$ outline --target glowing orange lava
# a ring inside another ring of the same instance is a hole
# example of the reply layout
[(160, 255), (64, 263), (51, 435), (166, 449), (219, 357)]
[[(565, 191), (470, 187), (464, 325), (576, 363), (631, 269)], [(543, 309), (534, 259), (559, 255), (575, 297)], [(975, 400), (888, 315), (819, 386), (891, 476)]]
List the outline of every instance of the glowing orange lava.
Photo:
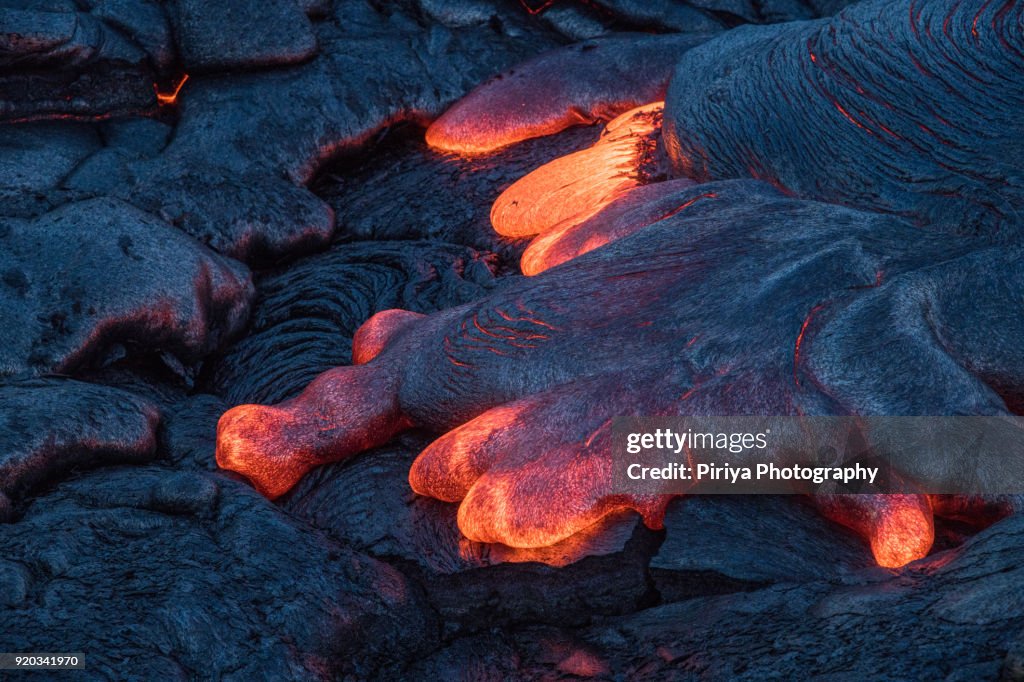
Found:
[[(408, 480), (416, 493), (451, 502), (461, 502), (456, 519), (462, 535), (475, 542), (496, 543), (515, 548), (545, 548), (561, 543), (617, 512), (631, 509), (640, 513), (649, 527), (660, 528), (669, 496), (632, 496), (611, 494), (611, 463), (604, 450), (608, 443), (595, 444), (594, 440), (551, 443), (535, 425), (537, 411), (544, 408), (546, 398), (530, 397), (491, 409), (435, 441), (414, 461)], [(610, 428), (603, 434), (610, 439)]]
[(417, 493), (450, 502), (461, 501), (476, 481), (491, 465), (494, 452), (489, 448), (481, 446), (491, 440), (491, 436), (502, 430), (515, 426), (519, 417), (526, 411), (525, 405), (520, 403), (495, 408), (451, 431), (435, 441), (422, 452), (412, 465), (409, 475), (410, 486)]
[(524, 275), (533, 276), (550, 268), (605, 245), (613, 240), (607, 235), (599, 233), (592, 233), (584, 235), (574, 243), (569, 243), (566, 233), (572, 231), (572, 227), (585, 224), (585, 222), (577, 225), (571, 225), (566, 228), (553, 231), (535, 238), (524, 252), (520, 262), (520, 268)]
[(424, 317), (422, 314), (400, 309), (389, 309), (378, 313), (374, 315), (356, 330), (352, 343), (352, 362), (357, 365), (364, 364), (377, 357), (380, 353), (398, 334), (412, 323)]
[(362, 365), (357, 367), (341, 367), (321, 374), (297, 397), (272, 406), (242, 405), (227, 411), (218, 421), (216, 457), (218, 466), (240, 473), (250, 480), (259, 492), (273, 500), (289, 490), (310, 470), (325, 463), (337, 461), (386, 442), (396, 433), (411, 426), (398, 409), (395, 379), (387, 367)]
[(157, 101), (160, 106), (171, 106), (176, 104), (179, 95), (183, 87), (189, 78), (189, 74), (185, 73), (171, 92), (161, 92), (156, 83), (154, 86)]
[(882, 567), (898, 568), (928, 555), (934, 541), (934, 524), (932, 508), (928, 497), (923, 495), (898, 494), (873, 495), (869, 494), (845, 494), (839, 495), (816, 496), (815, 501), (827, 517), (850, 528), (868, 540), (877, 563)]
[(591, 123), (587, 119), (576, 117), (571, 113), (556, 120), (528, 127), (524, 130), (516, 129), (508, 132), (500, 122), (478, 122), (467, 124), (463, 121), (453, 122), (449, 120), (461, 113), (454, 109), (428, 127), (425, 136), (425, 141), (430, 148), (469, 157), (489, 154), (505, 147), (525, 140), (554, 134), (574, 125)]
[[(517, 548), (534, 548), (554, 545), (594, 525), (610, 514), (632, 507), (627, 502), (613, 499), (594, 502), (592, 495), (595, 482), (590, 477), (595, 471), (567, 466), (563, 472), (543, 471), (546, 474), (579, 480), (566, 480), (554, 495), (549, 486), (534, 486), (524, 478), (485, 474), (473, 485), (460, 505), (457, 516), (459, 530), (469, 539), (486, 543), (498, 543)], [(535, 476), (541, 472), (530, 472)]]
[(547, 233), (556, 227), (565, 228), (581, 223), (622, 195), (640, 184), (639, 169), (643, 159), (650, 151), (649, 136), (660, 127), (663, 102), (655, 102), (626, 112), (609, 123), (598, 142), (592, 147), (557, 159), (537, 169), (510, 186), (495, 202), (491, 211), (491, 222), (497, 233), (507, 236), (521, 237)]
[(682, 179), (637, 187), (626, 192), (597, 214), (579, 223), (569, 221), (534, 239), (521, 258), (521, 271), (527, 275), (534, 275), (600, 247), (628, 236), (656, 222), (669, 218), (706, 199), (712, 199), (717, 196), (712, 192), (700, 194), (676, 204), (666, 210), (662, 206), (664, 199), (695, 184), (691, 180)]
[[(517, 548), (511, 555), (539, 557), (519, 550), (552, 547), (597, 531), (599, 522), (625, 510), (639, 511), (648, 527), (661, 528), (670, 495), (640, 496), (613, 494), (608, 423), (589, 425), (584, 436), (559, 442), (559, 430), (540, 418), (575, 396), (568, 387), (565, 394), (551, 391), (494, 407), (438, 438), (417, 457), (409, 472), (409, 482), (415, 493), (458, 504), (457, 526), (468, 540)], [(509, 237), (535, 237), (520, 263), (525, 275), (539, 273), (718, 196), (696, 188), (690, 179), (644, 185), (643, 169), (654, 153), (664, 102), (655, 102), (631, 110), (613, 119), (592, 147), (552, 161), (518, 180), (495, 200), (490, 218), (496, 232)], [(261, 493), (273, 499), (290, 489), (308, 470), (382, 444), (411, 424), (397, 404), (401, 359), (383, 351), (425, 316), (402, 310), (386, 310), (373, 316), (355, 332), (352, 347), (353, 366), (322, 373), (300, 396), (275, 406), (242, 405), (225, 413), (218, 424), (217, 463), (247, 476)], [(814, 499), (825, 515), (867, 538), (879, 566), (896, 568), (927, 555), (934, 540), (933, 512), (928, 498), (922, 495), (823, 495)], [(471, 347), (507, 357), (512, 349), (532, 349), (562, 330), (526, 309), (512, 313), (495, 308), (498, 320), (469, 314), (433, 341), (443, 349), (453, 376), (473, 378), (474, 359), (458, 351)], [(450, 121), (427, 130), (431, 146), (458, 147), (460, 139), (444, 138), (456, 125)], [(793, 372), (797, 383), (802, 343), (819, 305), (806, 317), (795, 339)], [(620, 405), (623, 412), (643, 407), (633, 394)], [(158, 95), (161, 105), (175, 102), (187, 75), (171, 95)], [(580, 658), (572, 665), (587, 670), (597, 664)], [(552, 556), (569, 554), (570, 541)], [(463, 115), (453, 108), (452, 120)]]

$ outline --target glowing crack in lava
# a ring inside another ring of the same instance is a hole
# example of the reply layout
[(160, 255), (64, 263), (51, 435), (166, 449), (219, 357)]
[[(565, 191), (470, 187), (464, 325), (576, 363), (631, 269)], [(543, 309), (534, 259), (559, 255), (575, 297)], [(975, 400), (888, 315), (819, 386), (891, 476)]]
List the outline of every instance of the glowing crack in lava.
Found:
[(189, 79), (189, 75), (185, 72), (171, 91), (162, 91), (157, 84), (154, 84), (154, 89), (156, 93), (156, 98), (159, 106), (173, 106), (177, 104), (178, 98), (184, 86)]
[[(826, 20), (727, 32), (702, 48), (645, 37), (578, 47), (539, 59), (472, 92), (430, 127), (426, 141), (436, 149), (479, 154), (578, 123), (617, 118), (594, 147), (542, 167), (508, 189), (492, 207), (492, 223), (502, 235), (535, 238), (523, 260), (524, 277), (473, 303), (423, 317), (403, 310), (378, 313), (355, 334), (352, 366), (326, 371), (294, 399), (272, 407), (245, 405), (227, 411), (218, 424), (217, 462), (246, 476), (270, 498), (286, 493), (310, 468), (377, 446), (412, 424), (443, 434), (413, 463), (409, 484), (420, 493), (459, 504), (458, 527), (470, 539), (521, 547), (551, 546), (619, 510), (636, 510), (652, 528), (661, 526), (668, 496), (619, 495), (611, 487), (610, 419), (628, 415), (1005, 414), (1009, 410), (992, 386), (1021, 387), (1023, 316), (1002, 292), (1024, 291), (1024, 257), (971, 234), (927, 229), (936, 215), (960, 215), (972, 196), (1006, 209), (971, 214), (980, 229), (1021, 213), (1019, 173), (1004, 170), (1019, 135), (1019, 104), (1024, 105), (1019, 31), (1011, 31), (1021, 6), (946, 0), (867, 1)], [(895, 568), (926, 555), (934, 539), (933, 515), (958, 505), (922, 495), (835, 495), (810, 498), (823, 514), (864, 536), (879, 564)], [(1002, 65), (985, 89), (971, 88), (968, 106), (948, 106), (950, 93), (965, 92), (972, 73), (950, 59), (974, 51), (973, 69)], [(893, 44), (907, 44), (910, 61), (928, 63), (930, 77), (906, 80), (899, 69), (866, 68), (891, 58)], [(949, 50), (954, 28), (973, 24), (984, 39)], [(940, 151), (921, 116), (940, 117), (946, 129)], [(679, 178), (658, 183), (661, 148)], [(663, 112), (659, 103), (671, 68), (676, 69)], [(866, 73), (873, 81), (847, 88), (852, 73)], [(979, 121), (991, 121), (985, 136), (971, 134)], [(935, 180), (926, 188), (903, 167)], [(637, 68), (637, 54), (658, 68)], [(865, 123), (851, 126), (843, 111)]]

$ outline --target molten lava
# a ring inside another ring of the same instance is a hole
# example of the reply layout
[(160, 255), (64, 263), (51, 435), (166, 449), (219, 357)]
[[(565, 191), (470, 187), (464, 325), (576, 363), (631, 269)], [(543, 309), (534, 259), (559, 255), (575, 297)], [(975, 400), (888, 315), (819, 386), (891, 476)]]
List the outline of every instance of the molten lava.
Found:
[(597, 214), (580, 223), (569, 222), (534, 239), (522, 256), (521, 269), (525, 275), (534, 275), (600, 247), (628, 236), (654, 223), (671, 217), (703, 200), (716, 198), (714, 193), (703, 193), (680, 198), (680, 193), (696, 184), (689, 179), (682, 179), (642, 186), (628, 191)]
[[(669, 496), (624, 495), (612, 493), (612, 463), (607, 454), (611, 444), (610, 420), (603, 426), (587, 426), (590, 437), (580, 440), (573, 436), (562, 437), (545, 431), (540, 425), (555, 412), (560, 414), (564, 404), (575, 394), (571, 386), (532, 396), (490, 409), (435, 441), (418, 456), (410, 471), (410, 484), (417, 493), (460, 504), (457, 516), (459, 530), (470, 540), (519, 548), (547, 547), (560, 543), (617, 512), (630, 509), (640, 513), (649, 527), (661, 527)], [(626, 410), (628, 394), (608, 397), (615, 409)]]
[(465, 497), (473, 485), (492, 463), (493, 451), (480, 445), (488, 441), (502, 430), (517, 427), (520, 417), (527, 411), (524, 403), (495, 408), (442, 436), (425, 449), (414, 462), (409, 475), (409, 483), (416, 493), (449, 502), (459, 502)]
[[(645, 496), (612, 494), (609, 431), (605, 423), (586, 427), (586, 439), (570, 435), (563, 440), (536, 426), (577, 394), (571, 385), (494, 407), (436, 440), (416, 458), (408, 478), (415, 492), (461, 505), (456, 518), (461, 532), (470, 540), (519, 548), (542, 548), (563, 542), (619, 511), (638, 511), (650, 528), (661, 528), (669, 495)], [(387, 353), (385, 346), (404, 345), (406, 333), (415, 333), (421, 315), (393, 310), (378, 313), (357, 332), (353, 353), (359, 365), (333, 369), (319, 376), (297, 397), (274, 406), (243, 405), (224, 413), (217, 427), (217, 465), (246, 475), (261, 493), (272, 499), (283, 495), (314, 467), (339, 460), (379, 445), (412, 424), (399, 407), (398, 379), (405, 353)], [(868, 540), (879, 565), (896, 568), (927, 555), (934, 537), (931, 505), (924, 495), (833, 495), (814, 498), (826, 516), (853, 529)], [(645, 410), (644, 394), (616, 392), (614, 379), (588, 387), (604, 396), (612, 411)]]
[(495, 230), (504, 236), (521, 237), (547, 233), (554, 228), (563, 229), (586, 220), (626, 192), (638, 186), (641, 182), (639, 170), (643, 159), (654, 151), (650, 135), (659, 129), (663, 103), (657, 102), (629, 111), (610, 122), (595, 146), (557, 159), (524, 176), (501, 194), (492, 206), (491, 221)]
[(896, 494), (877, 495), (865, 494), (843, 494), (839, 495), (816, 496), (815, 502), (825, 516), (850, 528), (868, 540), (877, 563), (881, 566), (889, 568), (898, 568), (928, 555), (934, 541), (934, 527), (933, 514), (929, 498), (924, 495)]
[(275, 499), (289, 490), (311, 469), (385, 443), (398, 432), (411, 426), (398, 409), (394, 375), (386, 368), (364, 365), (338, 368), (321, 374), (298, 396), (274, 406), (242, 405), (227, 411), (218, 421), (216, 458), (219, 467), (242, 473), (268, 498)]
[(707, 39), (710, 34), (696, 33), (671, 34), (599, 38), (547, 52), (481, 85), (449, 108), (426, 130), (426, 142), (432, 149), (468, 156), (486, 154), (525, 140), (554, 134), (569, 127), (608, 121), (638, 106), (664, 99), (668, 82), (674, 70), (674, 59)]
[[(284, 494), (308, 469), (377, 446), (411, 423), (446, 433), (420, 454), (408, 475), (413, 491), (459, 504), (457, 521), (466, 538), (520, 548), (551, 547), (621, 510), (637, 510), (649, 527), (660, 527), (669, 495), (646, 498), (612, 493), (610, 445), (603, 423), (617, 415), (801, 410), (801, 405), (844, 405), (843, 395), (861, 398), (878, 383), (832, 372), (828, 386), (801, 387), (802, 369), (824, 317), (819, 288), (848, 295), (884, 283), (881, 267), (872, 285), (849, 280), (862, 266), (919, 268), (916, 258), (882, 246), (881, 233), (853, 235), (891, 214), (931, 223), (940, 212), (963, 217), (961, 199), (977, 193), (981, 224), (999, 227), (1013, 195), (992, 196), (992, 186), (1016, 187), (1017, 169), (1001, 164), (1016, 121), (1019, 62), (1012, 2), (974, 8), (953, 2), (942, 27), (974, 10), (968, 32), (1000, 68), (987, 70), (981, 58), (962, 65), (932, 44), (942, 3), (917, 13), (891, 15), (870, 2), (827, 20), (787, 26), (782, 36), (813, 36), (814, 40), (790, 44), (735, 30), (683, 65), (676, 58), (706, 38), (678, 34), (593, 40), (547, 53), (477, 88), (438, 118), (425, 134), (431, 148), (476, 155), (582, 123), (613, 119), (594, 146), (544, 165), (512, 185), (493, 204), (490, 221), (502, 236), (535, 238), (523, 257), (522, 271), (530, 276), (562, 263), (556, 276), (516, 281), (476, 302), (427, 319), (405, 311), (383, 311), (359, 328), (353, 341), (353, 366), (326, 371), (299, 396), (274, 407), (243, 405), (225, 413), (218, 426), (217, 462), (247, 476), (269, 498)], [(866, 538), (879, 565), (895, 568), (925, 556), (934, 542), (933, 512), (977, 515), (977, 509), (917, 495), (816, 495), (822, 513)], [(664, 149), (677, 174), (700, 179), (758, 177), (782, 190), (769, 195), (742, 180), (695, 188), (687, 179), (656, 184), (662, 101), (670, 97)], [(880, 324), (878, 344), (835, 345), (859, 364), (906, 355), (880, 355), (889, 328)], [(791, 336), (775, 333), (795, 305), (807, 315)], [(811, 229), (806, 244), (787, 240), (788, 218)], [(628, 242), (573, 264), (566, 261), (632, 234)], [(175, 104), (187, 76), (169, 93), (157, 92), (160, 105)], [(899, 409), (917, 387), (878, 403)], [(978, 129), (979, 111), (1003, 117)], [(572, 668), (588, 675), (600, 667), (585, 660)], [(842, 204), (872, 210), (854, 218)], [(817, 270), (793, 284), (806, 262)], [(910, 339), (911, 324), (900, 324), (901, 342)], [(677, 65), (683, 69), (670, 90), (665, 87)], [(941, 286), (915, 286), (933, 297)], [(955, 199), (944, 212), (935, 197)], [(739, 203), (715, 195), (738, 191)], [(910, 61), (923, 78), (906, 77)], [(904, 235), (902, 220), (885, 223)], [(542, 10), (550, 0), (522, 4)], [(1001, 106), (974, 110), (987, 100)], [(811, 207), (809, 196), (829, 202)]]
[(524, 253), (520, 264), (523, 274), (533, 275), (631, 234), (651, 224), (671, 217), (704, 199), (716, 198), (713, 192), (676, 199), (681, 192), (696, 183), (687, 179), (648, 184), (650, 169), (657, 169), (657, 147), (663, 103), (655, 102), (624, 113), (609, 123), (599, 140), (592, 147), (557, 159), (537, 169), (510, 186), (492, 205), (491, 223), (499, 234), (512, 237), (537, 236)]
[(158, 105), (163, 106), (172, 106), (176, 104), (180, 93), (183, 87), (189, 78), (189, 74), (184, 73), (172, 91), (168, 92), (161, 91), (158, 86), (154, 83)]
[(398, 309), (389, 309), (376, 314), (357, 329), (352, 341), (352, 358), (353, 364), (358, 365), (364, 364), (377, 357), (387, 344), (391, 342), (399, 333), (409, 327), (411, 323), (426, 316), (414, 312)]

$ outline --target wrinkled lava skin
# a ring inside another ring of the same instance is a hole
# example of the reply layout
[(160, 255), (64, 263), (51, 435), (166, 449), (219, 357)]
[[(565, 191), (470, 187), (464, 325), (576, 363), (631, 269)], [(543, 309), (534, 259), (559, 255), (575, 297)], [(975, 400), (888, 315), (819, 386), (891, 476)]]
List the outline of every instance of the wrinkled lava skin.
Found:
[(794, 23), (764, 31), (753, 26), (729, 33), (728, 40), (712, 41), (687, 53), (680, 63), (667, 96), (666, 147), (677, 173), (700, 181), (745, 176), (763, 179), (803, 196), (906, 216), (919, 225), (965, 233), (1015, 232), (1020, 225), (1019, 211), (1024, 202), (1024, 177), (1019, 170), (1024, 156), (1024, 126), (1019, 115), (1024, 103), (1024, 4), (1017, 2), (950, 2), (942, 0), (904, 0), (856, 4), (829, 21)]
[[(415, 491), (450, 501), (460, 501), (459, 526), (471, 539), (521, 546), (550, 545), (618, 508), (635, 508), (657, 526), (665, 499), (625, 499), (610, 494), (610, 417), (632, 414), (968, 414), (1006, 411), (999, 396), (965, 367), (989, 366), (989, 381), (1020, 384), (1024, 358), (1014, 340), (1024, 329), (1024, 318), (1006, 319), (997, 333), (979, 334), (990, 322), (987, 311), (969, 304), (972, 291), (1005, 296), (1020, 286), (1023, 273), (1018, 250), (979, 247), (977, 238), (931, 235), (889, 216), (789, 198), (762, 182), (735, 181), (679, 190), (679, 204), (711, 186), (717, 196), (613, 244), (531, 278), (524, 278), (484, 300), (422, 318), (383, 313), (366, 324), (372, 327), (398, 322), (389, 336), (379, 329), (369, 334), (383, 351), (366, 364), (322, 374), (300, 397), (274, 407), (242, 406), (226, 413), (219, 425), (218, 462), (250, 477), (267, 495), (280, 496), (313, 466), (381, 443), (408, 422), (448, 433), (423, 452), (409, 475)], [(889, 336), (881, 337), (859, 318), (866, 315), (889, 318)], [(894, 367), (917, 383), (890, 382)], [(916, 530), (930, 529), (930, 514), (921, 513)], [(943, 328), (943, 345), (931, 332)]]
[[(757, 178), (653, 190), (657, 202), (679, 203), (664, 219), (634, 225), (635, 233), (505, 288), (484, 300), (420, 319), (391, 314), (391, 320), (371, 320), (373, 349), (352, 351), (368, 364), (326, 372), (296, 399), (274, 407), (242, 406), (226, 413), (218, 426), (218, 463), (247, 475), (268, 496), (282, 495), (311, 467), (381, 443), (410, 423), (448, 433), (422, 452), (409, 477), (415, 491), (460, 504), (459, 527), (470, 539), (519, 546), (550, 545), (620, 508), (636, 509), (656, 528), (666, 501), (610, 494), (609, 419), (627, 414), (1007, 414), (1024, 388), (1024, 359), (1018, 343), (1024, 324), (1015, 302), (1021, 289), (1020, 247), (1013, 243), (1022, 198), (1020, 107), (1024, 100), (1020, 2), (927, 2), (868, 2), (849, 8), (836, 19), (730, 32), (682, 55), (665, 103), (664, 145), (675, 176), (700, 181)], [(894, 567), (924, 555), (932, 543), (931, 506), (924, 497), (863, 497), (855, 501), (818, 500), (823, 512), (867, 536), (879, 563)]]

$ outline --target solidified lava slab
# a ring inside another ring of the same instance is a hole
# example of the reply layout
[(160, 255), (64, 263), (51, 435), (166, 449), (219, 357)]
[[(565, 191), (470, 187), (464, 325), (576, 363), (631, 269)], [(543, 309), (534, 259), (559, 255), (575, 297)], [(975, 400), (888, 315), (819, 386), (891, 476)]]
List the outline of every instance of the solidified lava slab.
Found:
[(239, 263), (221, 257), (151, 215), (116, 200), (99, 198), (68, 204), (32, 220), (0, 219), (0, 272), (3, 279), (0, 301), (8, 328), (6, 342), (0, 350), (0, 375), (71, 371), (91, 363), (102, 363), (109, 353), (168, 352), (187, 362), (206, 354), (240, 330), (247, 316), (252, 287), (248, 270)]
[(13, 651), (70, 648), (88, 653), (88, 672), (95, 680), (135, 676), (145, 679), (186, 679), (201, 671), (220, 670), (240, 678), (327, 679), (331, 673), (366, 678), (392, 658), (415, 658), (436, 642), (437, 621), (408, 580), (397, 569), (333, 542), (301, 522), (291, 520), (236, 483), (203, 473), (135, 466), (94, 473), (57, 486), (42, 502), (34, 503), (17, 523), (4, 526), (0, 532), (0, 603), (7, 626), (0, 638)]
[(19, 500), (48, 478), (58, 477), (70, 469), (112, 462), (146, 462), (154, 456), (156, 448), (156, 429), (159, 415), (155, 405), (127, 391), (68, 380), (37, 380), (0, 382), (0, 498)]
[(108, 22), (102, 10), (95, 13), (80, 11), (69, 3), (65, 7), (15, 3), (13, 7), (0, 7), (0, 121), (32, 119), (53, 116), (106, 116), (146, 110), (156, 105), (152, 84), (156, 77), (154, 62), (166, 61), (171, 50), (169, 33), (162, 13), (151, 3), (139, 3), (136, 11), (126, 14), (127, 24), (116, 21)]

